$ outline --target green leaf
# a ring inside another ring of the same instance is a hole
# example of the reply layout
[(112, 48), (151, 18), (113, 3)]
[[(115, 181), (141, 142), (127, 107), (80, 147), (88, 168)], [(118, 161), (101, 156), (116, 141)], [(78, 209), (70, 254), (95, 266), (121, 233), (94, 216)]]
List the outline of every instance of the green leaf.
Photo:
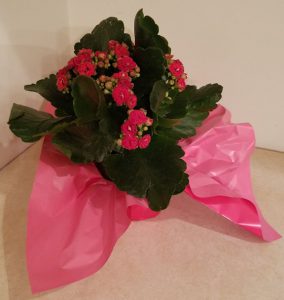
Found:
[(138, 98), (142, 97), (150, 93), (154, 83), (158, 80), (160, 80), (163, 75), (165, 71), (165, 66), (166, 62), (163, 55), (162, 51), (158, 48), (150, 47), (146, 49), (140, 48), (135, 49), (134, 55), (134, 59), (137, 64), (141, 70), (140, 72), (141, 76), (135, 80), (134, 87), (134, 91)]
[(194, 86), (191, 86), (188, 103), (188, 110), (190, 111), (201, 112), (208, 112), (214, 109), (217, 105), (216, 103), (221, 99), (223, 87), (216, 83), (214, 84), (208, 84), (198, 89)]
[(110, 17), (102, 21), (94, 28), (92, 32), (85, 35), (81, 38), (80, 42), (76, 43), (74, 47), (75, 53), (77, 54), (81, 48), (88, 48), (94, 51), (99, 50), (103, 51), (107, 50), (108, 46), (108, 40), (115, 40), (119, 42), (124, 42), (130, 46), (133, 46), (129, 35), (124, 33), (124, 26), (123, 22), (114, 17)]
[(27, 85), (24, 87), (26, 91), (36, 92), (37, 93), (50, 102), (55, 107), (59, 109), (69, 115), (74, 115), (73, 104), (73, 100), (71, 95), (67, 93), (63, 93), (59, 91), (58, 90), (56, 84), (56, 77), (53, 73), (49, 77), (38, 81), (34, 84)]
[(182, 138), (185, 138), (196, 135), (196, 130), (195, 128), (200, 126), (201, 125), (203, 120), (207, 118), (209, 113), (207, 112), (202, 113), (196, 112), (195, 113), (191, 112), (192, 113), (188, 113), (185, 117), (178, 119), (160, 119), (158, 120), (158, 124), (155, 130), (157, 134), (166, 136), (170, 138), (178, 140)]
[(64, 117), (65, 118), (55, 118), (51, 115), (45, 112), (39, 111), (32, 108), (17, 104), (13, 104), (13, 105), (8, 123), (11, 131), (17, 136), (21, 138), (25, 142), (34, 142), (38, 140), (43, 136), (53, 132), (60, 130), (66, 126), (69, 126), (69, 123), (72, 119)]
[(189, 179), (187, 174), (185, 173), (183, 173), (183, 175), (179, 183), (178, 183), (174, 192), (174, 195), (176, 195), (183, 192), (185, 188), (189, 183)]
[(150, 104), (151, 110), (157, 114), (157, 115), (162, 117), (166, 115), (168, 112), (168, 108), (169, 106), (167, 102), (168, 102), (165, 95), (167, 91), (168, 93), (169, 88), (166, 83), (162, 80), (160, 80), (155, 82), (150, 95)]
[(172, 103), (169, 103), (167, 118), (181, 118), (185, 116), (187, 114), (188, 110), (188, 104), (190, 103), (191, 99), (192, 91), (196, 89), (195, 88), (194, 86), (189, 86), (189, 85), (181, 92), (177, 92), (173, 97)]
[(97, 84), (92, 78), (82, 75), (75, 78), (72, 85), (72, 95), (74, 99), (73, 102), (74, 110), (77, 117), (82, 121), (87, 122), (100, 119), (105, 108), (105, 102), (104, 95), (100, 88)]
[(181, 183), (185, 184), (185, 180), (183, 180), (186, 164), (181, 158), (184, 154), (183, 150), (177, 145), (175, 141), (161, 136), (154, 135), (148, 148), (129, 151), (126, 151), (122, 154), (113, 154), (107, 157), (104, 163), (104, 168), (107, 174), (119, 189), (137, 197), (147, 197), (150, 208), (157, 211), (167, 207), (171, 197), (177, 189), (182, 190)]
[[(173, 104), (172, 112), (167, 115), (166, 118), (157, 118), (157, 124), (155, 128), (155, 132), (160, 135), (163, 135), (177, 140), (183, 138), (192, 136), (196, 134), (196, 128), (200, 126), (204, 120), (208, 117), (210, 111), (217, 107), (216, 103), (221, 99), (222, 86), (215, 84), (209, 84), (205, 86), (198, 89), (194, 86), (187, 86), (184, 92), (184, 96), (181, 92), (180, 96), (178, 96), (183, 98), (178, 100), (177, 96)], [(175, 118), (181, 116), (184, 112), (183, 108), (185, 103), (187, 103), (186, 110), (187, 111), (185, 116), (181, 118)], [(180, 109), (178, 106), (179, 102), (181, 104)]]
[[(162, 80), (155, 82), (152, 91), (150, 95), (150, 100), (151, 110), (155, 112), (159, 117), (176, 118), (181, 118), (185, 116), (187, 112), (187, 108), (189, 100), (190, 100), (191, 90), (194, 87), (188, 86), (182, 92), (174, 91)], [(166, 97), (166, 92), (168, 93), (168, 97)]]
[(115, 142), (113, 136), (101, 129), (100, 124), (96, 122), (89, 123), (80, 125), (73, 125), (58, 133), (53, 136), (52, 143), (62, 152), (70, 159), (74, 162), (79, 163), (102, 162), (105, 158), (112, 150), (114, 146)]
[(167, 40), (163, 37), (159, 35), (158, 36), (159, 31), (159, 27), (158, 26), (153, 19), (149, 16), (144, 16), (143, 11), (142, 9), (137, 12), (135, 19), (134, 25), (135, 33), (135, 45), (139, 47), (145, 48), (152, 47), (157, 47), (162, 50), (163, 54), (170, 53), (171, 49), (169, 48)]

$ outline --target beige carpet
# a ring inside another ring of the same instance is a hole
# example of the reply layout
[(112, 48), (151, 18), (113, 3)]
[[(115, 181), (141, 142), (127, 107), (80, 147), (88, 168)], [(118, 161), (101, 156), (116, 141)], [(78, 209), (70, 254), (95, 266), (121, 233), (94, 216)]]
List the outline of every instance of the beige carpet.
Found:
[[(116, 300), (124, 299), (143, 300), (215, 299), (258, 300), (284, 299), (284, 239), (271, 243), (265, 243), (199, 204), (182, 194), (174, 198), (169, 209), (155, 219), (146, 221), (133, 223), (117, 244), (111, 257), (101, 270), (88, 278), (61, 288), (34, 296), (30, 292), (25, 265), (25, 235), (27, 203), (39, 154), (40, 143), (29, 149), (0, 172), (0, 299), (22, 300), (31, 299), (69, 300), (73, 299)], [(280, 233), (284, 234), (284, 154), (258, 149), (254, 154), (252, 164), (255, 194), (266, 218)]]

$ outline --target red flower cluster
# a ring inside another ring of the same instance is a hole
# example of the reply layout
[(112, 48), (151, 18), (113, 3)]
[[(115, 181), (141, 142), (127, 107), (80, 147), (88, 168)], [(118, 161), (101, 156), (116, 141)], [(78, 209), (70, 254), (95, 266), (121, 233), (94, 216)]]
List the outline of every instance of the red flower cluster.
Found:
[(149, 146), (151, 139), (151, 134), (143, 134), (149, 129), (148, 127), (152, 125), (153, 121), (152, 119), (146, 116), (146, 111), (142, 109), (138, 110), (132, 110), (129, 112), (129, 116), (127, 120), (125, 120), (121, 127), (122, 134), (120, 139), (119, 139), (117, 144), (128, 150), (133, 150), (138, 148), (143, 149), (147, 148)]
[[(139, 148), (143, 149), (148, 147), (151, 140), (151, 134), (145, 134), (154, 121), (147, 117), (145, 110), (133, 110), (137, 104), (137, 98), (133, 91), (134, 84), (132, 80), (140, 76), (140, 69), (130, 55), (127, 45), (113, 40), (108, 41), (108, 51), (98, 51), (94, 52), (90, 49), (81, 49), (76, 56), (69, 60), (66, 66), (57, 72), (57, 87), (59, 91), (65, 92), (69, 92), (69, 87), (73, 79), (79, 75), (83, 75), (93, 77), (105, 94), (111, 94), (113, 99), (117, 106), (125, 105), (129, 110), (129, 117), (124, 122), (121, 128), (122, 133), (118, 141), (118, 145), (128, 150), (133, 150)], [(114, 73), (110, 75), (109, 69)]]
[(71, 79), (75, 76), (80, 75), (92, 76), (96, 74), (96, 64), (95, 64), (93, 59), (94, 55), (93, 51), (90, 49), (81, 49), (77, 55), (68, 61), (67, 66), (66, 66), (58, 71), (56, 75), (57, 77), (57, 87), (59, 91), (68, 92), (68, 88), (70, 84)]
[(187, 75), (188, 74), (184, 73), (184, 67), (181, 61), (177, 59), (175, 60), (173, 59), (173, 55), (169, 54), (166, 54), (165, 57), (167, 61), (169, 73), (169, 77), (167, 81), (171, 86), (175, 88), (175, 87), (179, 89), (179, 91), (183, 91), (184, 90), (186, 86), (186, 82), (184, 81), (187, 79)]

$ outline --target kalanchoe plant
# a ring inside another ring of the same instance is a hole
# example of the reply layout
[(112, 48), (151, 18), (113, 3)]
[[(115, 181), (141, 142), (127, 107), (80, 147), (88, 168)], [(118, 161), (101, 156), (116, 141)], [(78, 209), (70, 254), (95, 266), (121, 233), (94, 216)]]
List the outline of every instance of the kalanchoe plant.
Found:
[(94, 163), (106, 178), (114, 182), (119, 189), (137, 197), (147, 198), (150, 208), (158, 211), (166, 208), (172, 195), (182, 192), (188, 183), (188, 176), (185, 172), (186, 165), (182, 158), (184, 153), (178, 143), (180, 139), (195, 135), (195, 130), (215, 107), (221, 97), (222, 87), (217, 84), (210, 84), (200, 88), (186, 84), (187, 77), (182, 63), (172, 55), (166, 39), (158, 34), (159, 28), (152, 18), (144, 15), (141, 9), (135, 17), (135, 43), (124, 31), (123, 22), (111, 16), (96, 26), (92, 32), (85, 35), (74, 47), (75, 54), (62, 69), (37, 83), (25, 86), (26, 91), (37, 92), (55, 107), (54, 115), (17, 104), (13, 105), (9, 121), (10, 130), (25, 142), (34, 142), (46, 135), (51, 135), (52, 142), (56, 148), (76, 163)]

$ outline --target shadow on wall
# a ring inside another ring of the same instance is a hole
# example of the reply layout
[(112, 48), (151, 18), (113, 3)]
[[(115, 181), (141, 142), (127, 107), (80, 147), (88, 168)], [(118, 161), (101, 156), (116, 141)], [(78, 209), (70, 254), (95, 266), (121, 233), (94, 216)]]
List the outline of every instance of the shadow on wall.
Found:
[(41, 97), (36, 94), (24, 91), (24, 85), (36, 82), (38, 80), (56, 72), (59, 67), (65, 63), (66, 58), (72, 50), (70, 47), (68, 23), (68, 13), (66, 1), (57, 1), (53, 0), (46, 3), (33, 0), (29, 0), (24, 3), (8, 1), (1, 5), (0, 16), (0, 51), (1, 55), (0, 60), (1, 73), (0, 88), (0, 99), (2, 106), (0, 113), (0, 169), (25, 149), (29, 146), (13, 136), (7, 125), (11, 107), (14, 102), (40, 109), (43, 102)]

